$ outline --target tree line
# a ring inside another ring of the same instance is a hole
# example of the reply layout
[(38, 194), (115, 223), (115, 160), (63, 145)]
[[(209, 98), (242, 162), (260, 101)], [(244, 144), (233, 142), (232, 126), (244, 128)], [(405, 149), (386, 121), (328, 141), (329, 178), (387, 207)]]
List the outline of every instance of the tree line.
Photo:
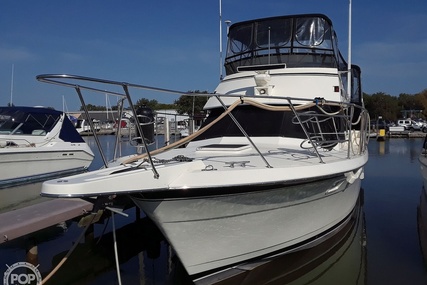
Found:
[[(379, 92), (372, 94), (363, 93), (364, 102), (372, 120), (376, 120), (380, 115), (384, 120), (396, 121), (400, 118), (412, 116), (423, 119), (427, 119), (427, 88), (419, 93), (415, 94), (409, 94), (403, 93), (398, 96), (393, 96), (383, 92)], [(203, 113), (203, 107), (207, 101), (208, 97), (200, 96), (186, 96), (181, 96), (171, 104), (160, 103), (154, 99), (151, 100), (144, 98), (139, 99), (135, 104), (136, 109), (137, 108), (145, 106), (155, 110), (175, 109), (180, 114), (197, 115)], [(89, 111), (105, 111), (107, 106), (99, 106), (88, 104), (87, 107)], [(203, 91), (196, 90), (187, 92), (189, 93), (198, 93), (207, 94), (207, 91)], [(111, 110), (117, 110), (118, 106), (113, 106)], [(83, 107), (79, 108), (82, 112)]]
[(396, 97), (382, 92), (375, 93), (371, 95), (363, 93), (363, 96), (366, 108), (370, 114), (371, 120), (375, 120), (381, 115), (384, 120), (395, 121), (405, 116), (409, 117), (412, 116), (416, 118), (427, 119), (427, 88), (419, 93), (415, 94), (409, 94), (403, 93)]
[[(150, 100), (145, 98), (141, 98), (134, 103), (135, 108), (137, 109), (141, 107), (148, 107), (155, 111), (156, 110), (164, 110), (171, 109), (176, 110), (178, 114), (199, 115), (203, 113), (203, 107), (206, 103), (208, 99), (208, 96), (192, 96), (182, 95), (176, 100), (172, 104), (168, 104), (160, 103), (154, 99)], [(108, 110), (106, 106), (102, 106), (90, 104), (86, 104), (88, 111), (104, 111)], [(208, 91), (202, 91), (197, 90), (193, 91), (188, 91), (189, 94), (193, 93), (204, 94), (208, 94)], [(110, 110), (118, 110), (118, 106), (112, 106)], [(79, 111), (84, 111), (83, 106), (81, 106)]]

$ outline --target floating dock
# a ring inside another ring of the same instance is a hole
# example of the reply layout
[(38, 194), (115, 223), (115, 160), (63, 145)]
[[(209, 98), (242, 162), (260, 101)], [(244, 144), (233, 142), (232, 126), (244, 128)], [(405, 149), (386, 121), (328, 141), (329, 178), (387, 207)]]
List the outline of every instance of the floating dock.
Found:
[(424, 138), (427, 134), (427, 133), (421, 132), (402, 131), (390, 131), (386, 133), (389, 138)]
[(9, 211), (0, 214), (0, 244), (35, 232), (43, 229), (80, 216), (91, 211), (93, 206), (92, 203), (79, 199), (55, 199), (42, 202), (22, 208)]

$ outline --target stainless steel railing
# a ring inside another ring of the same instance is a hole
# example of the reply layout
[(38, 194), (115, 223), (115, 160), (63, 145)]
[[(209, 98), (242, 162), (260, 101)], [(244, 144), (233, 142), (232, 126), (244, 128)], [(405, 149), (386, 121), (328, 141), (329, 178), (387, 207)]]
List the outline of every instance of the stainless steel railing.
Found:
[[(228, 115), (264, 161), (267, 167), (272, 167), (257, 147), (245, 130), (231, 112), (230, 108), (235, 108), (238, 104), (226, 106), (221, 97), (234, 97), (242, 104), (249, 104), (272, 111), (291, 111), (294, 116), (294, 123), (300, 125), (306, 137), (301, 144), (301, 148), (308, 148), (315, 152), (320, 162), (324, 163), (318, 149), (330, 150), (338, 143), (347, 142), (348, 158), (353, 154), (359, 154), (365, 151), (367, 147), (368, 139), (369, 115), (363, 107), (355, 104), (349, 103), (326, 101), (320, 98), (308, 99), (275, 96), (274, 99), (283, 100), (284, 106), (274, 106), (257, 102), (250, 97), (231, 94), (220, 94), (192, 93), (128, 83), (66, 74), (45, 74), (36, 76), (39, 81), (71, 88), (74, 88), (78, 95), (83, 108), (89, 119), (89, 114), (86, 103), (83, 97), (82, 90), (118, 96), (121, 103), (121, 111), (123, 111), (123, 101), (127, 100), (135, 119), (138, 117), (129, 91), (132, 88), (169, 93), (177, 95), (216, 97), (219, 101)], [(148, 159), (151, 164), (155, 179), (159, 177), (152, 158), (147, 146), (141, 125), (135, 124), (142, 137), (142, 141), (147, 152)], [(198, 136), (198, 132), (169, 146), (174, 147), (184, 144)], [(95, 139), (106, 168), (108, 164), (104, 155), (96, 133), (94, 132)], [(119, 86), (122, 91), (106, 90), (105, 85)], [(327, 110), (326, 106), (334, 106), (334, 111)], [(272, 99), (268, 96), (255, 96), (261, 99), (265, 98)], [(355, 138), (352, 131), (360, 131)], [(353, 129), (354, 124), (359, 126), (357, 130)], [(309, 108), (317, 108), (315, 112)], [(358, 149), (354, 149), (354, 145), (358, 145)]]

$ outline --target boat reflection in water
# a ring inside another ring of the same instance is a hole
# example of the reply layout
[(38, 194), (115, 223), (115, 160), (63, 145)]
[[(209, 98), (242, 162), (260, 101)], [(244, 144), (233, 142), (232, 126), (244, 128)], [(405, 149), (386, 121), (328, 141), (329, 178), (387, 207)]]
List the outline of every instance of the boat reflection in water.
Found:
[(423, 179), (423, 187), (420, 196), (420, 201), (419, 205), (417, 209), (417, 216), (418, 234), (421, 251), (424, 258), (425, 265), (427, 262), (427, 136), (423, 143), (420, 155), (419, 156), (419, 162), (421, 175)]
[[(161, 264), (165, 259), (168, 254), (164, 250), (168, 248), (161, 233), (151, 221), (147, 218), (143, 218), (122, 227), (116, 231), (116, 236), (118, 247), (119, 262), (122, 267), (126, 267), (126, 263), (136, 264), (139, 263), (140, 270), (133, 270), (127, 274), (126, 270), (121, 270), (122, 281), (126, 284), (145, 284), (144, 282), (138, 283), (137, 280), (148, 280), (154, 277), (149, 273), (155, 270), (158, 274), (153, 275), (163, 279), (167, 276), (166, 268)], [(116, 285), (115, 266), (115, 258), (113, 248), (113, 233), (111, 232), (95, 237), (93, 232), (86, 237), (85, 242), (79, 245), (69, 257), (65, 263), (49, 281), (48, 284), (110, 284), (112, 280)], [(58, 254), (53, 257), (51, 265), (53, 269), (69, 251), (65, 251)], [(42, 273), (43, 276), (49, 275), (51, 268), (46, 272)], [(145, 266), (147, 273), (144, 273)]]
[[(335, 284), (366, 284), (366, 237), (363, 206), (363, 190), (361, 190), (358, 202), (349, 220), (333, 236), (312, 248), (289, 254), (281, 255), (259, 259), (232, 267), (195, 280), (195, 284)], [(194, 276), (189, 276), (161, 233), (151, 220), (145, 217), (122, 227), (116, 231), (121, 278), (125, 284), (194, 284), (192, 280)], [(48, 284), (109, 284), (116, 282), (115, 261), (113, 247), (113, 234), (111, 232), (99, 236), (89, 235), (83, 243), (79, 245), (56, 274), (49, 280)], [(51, 262), (52, 269), (66, 255), (66, 251), (56, 255)], [(41, 275), (46, 276), (51, 269)]]
[(33, 204), (43, 202), (49, 199), (40, 196), (41, 186), (42, 182), (36, 182), (23, 185), (18, 185), (0, 189), (0, 213), (9, 211), (13, 209), (22, 208)]
[(424, 186), (421, 192), (420, 197), (420, 201), (419, 205), (417, 209), (417, 216), (418, 234), (419, 242), (421, 250), (422, 255), (424, 259), (424, 263), (427, 268), (427, 191), (425, 187), (426, 186)]
[(421, 150), (421, 153), (420, 153), (418, 158), (419, 162), (421, 175), (423, 179), (424, 190), (425, 189), (427, 189), (427, 136), (424, 140)]

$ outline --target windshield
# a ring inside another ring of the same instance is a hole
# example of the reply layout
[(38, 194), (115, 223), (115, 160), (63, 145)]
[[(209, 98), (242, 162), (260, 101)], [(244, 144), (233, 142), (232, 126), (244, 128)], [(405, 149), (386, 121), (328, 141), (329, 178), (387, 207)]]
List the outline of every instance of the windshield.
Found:
[(45, 113), (37, 111), (31, 112), (23, 108), (0, 108), (0, 133), (5, 134), (19, 134), (40, 135), (45, 134), (51, 130), (59, 119), (60, 118), (59, 113), (49, 111)]
[(271, 65), (277, 65), (289, 67), (305, 67), (310, 66), (333, 67), (344, 68), (341, 57), (337, 48), (336, 36), (333, 31), (331, 22), (326, 16), (320, 15), (300, 15), (298, 16), (276, 17), (238, 23), (231, 26), (229, 32), (229, 37), (225, 65), (227, 74), (231, 74), (242, 70), (243, 67), (255, 66), (270, 65), (265, 68), (271, 68)]

